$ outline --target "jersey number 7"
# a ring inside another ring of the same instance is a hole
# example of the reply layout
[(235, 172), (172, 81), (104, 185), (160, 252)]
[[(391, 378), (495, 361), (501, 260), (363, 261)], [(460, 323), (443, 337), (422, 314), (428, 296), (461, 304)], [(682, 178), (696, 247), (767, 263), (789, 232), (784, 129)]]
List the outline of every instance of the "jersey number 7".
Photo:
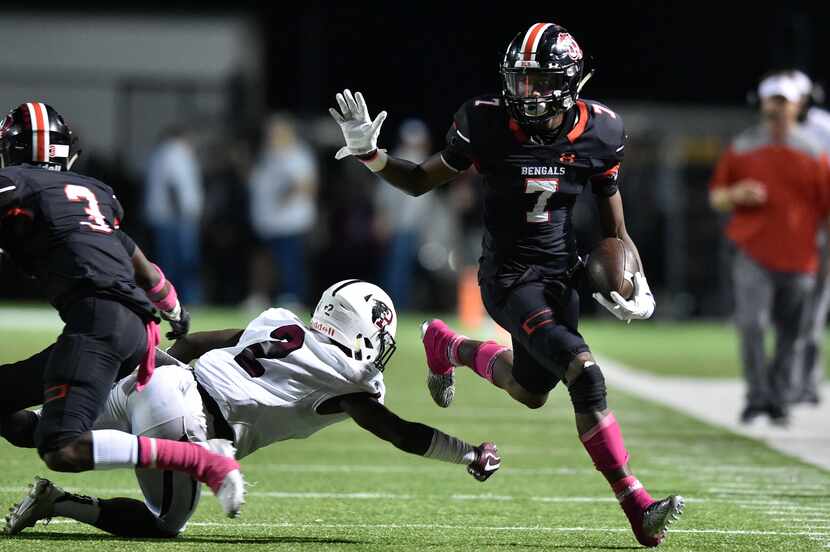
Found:
[(532, 210), (526, 212), (526, 221), (532, 223), (542, 223), (550, 221), (550, 212), (546, 210), (547, 204), (550, 197), (559, 190), (559, 179), (553, 178), (546, 178), (542, 179), (532, 178), (527, 178), (525, 182), (525, 194), (539, 194), (535, 202)]
[(252, 378), (261, 377), (265, 372), (265, 367), (257, 359), (282, 359), (292, 352), (303, 347), (305, 334), (302, 328), (295, 324), (278, 327), (271, 332), (270, 336), (273, 341), (268, 341), (252, 344), (241, 351), (234, 359)]

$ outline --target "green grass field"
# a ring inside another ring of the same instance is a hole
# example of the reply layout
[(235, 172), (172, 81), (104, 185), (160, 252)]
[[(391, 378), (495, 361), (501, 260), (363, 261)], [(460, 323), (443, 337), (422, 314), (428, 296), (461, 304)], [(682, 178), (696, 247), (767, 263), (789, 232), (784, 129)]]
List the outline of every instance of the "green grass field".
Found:
[[(446, 411), (433, 406), (424, 385), (425, 368), (418, 333), (418, 317), (404, 318), (399, 329), (399, 351), (387, 371), (387, 405), (404, 418), (422, 421), (474, 442), (494, 439), (503, 454), (503, 467), (491, 480), (480, 484), (465, 473), (464, 468), (405, 455), (345, 421), (307, 439), (276, 444), (245, 459), (242, 466), (251, 485), (244, 515), (236, 520), (226, 520), (208, 491), (185, 534), (174, 541), (117, 540), (80, 524), (59, 519), (14, 538), (0, 538), (0, 550), (55, 551), (55, 546), (72, 550), (177, 550), (518, 550), (618, 550), (638, 547), (603, 478), (594, 470), (575, 433), (567, 394), (558, 388), (545, 408), (530, 412), (466, 370), (460, 372), (456, 402)], [(671, 410), (612, 391), (608, 401), (620, 420), (636, 473), (655, 496), (678, 492), (688, 498), (688, 507), (661, 550), (798, 551), (827, 550), (830, 543), (830, 473), (786, 458), (758, 443), (706, 425)], [(671, 326), (648, 323), (625, 325), (602, 322), (584, 325), (584, 333), (596, 351), (631, 365), (664, 373), (709, 376), (736, 376), (737, 368), (732, 330), (723, 325)], [(52, 341), (57, 332), (30, 313), (0, 309), (0, 317), (13, 320), (0, 331), (0, 362), (22, 358)], [(46, 473), (33, 451), (16, 449), (0, 444), (0, 503), (10, 505), (19, 499), (32, 475)], [(77, 475), (53, 474), (59, 484), (100, 496), (140, 496), (131, 472), (111, 471)], [(196, 313), (196, 329), (234, 327), (246, 322), (244, 314), (216, 311)]]

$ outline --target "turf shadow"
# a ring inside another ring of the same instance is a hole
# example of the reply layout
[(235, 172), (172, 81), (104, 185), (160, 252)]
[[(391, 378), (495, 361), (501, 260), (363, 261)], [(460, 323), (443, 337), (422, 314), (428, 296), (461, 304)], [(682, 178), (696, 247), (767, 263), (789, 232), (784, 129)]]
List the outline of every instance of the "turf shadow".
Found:
[[(580, 545), (568, 544), (556, 544), (546, 543), (530, 544), (526, 542), (520, 543), (506, 543), (500, 542), (498, 543), (493, 543), (493, 547), (498, 548), (507, 547), (530, 548), (537, 548), (549, 550), (563, 549), (568, 550), (578, 550), (582, 549), (591, 550), (643, 550), (642, 546), (621, 546), (584, 544)], [(483, 548), (487, 548), (490, 546), (483, 544), (477, 545)]]
[[(164, 542), (230, 544), (363, 544), (370, 544), (366, 541), (331, 537), (289, 536), (240, 537), (224, 535), (202, 535), (182, 536), (172, 539), (132, 538), (117, 537), (104, 534), (99, 535), (78, 533), (42, 532), (44, 533), (24, 533), (7, 540), (26, 541), (53, 541), (57, 542), (86, 541), (139, 542)], [(1, 543), (7, 539), (0, 539)]]

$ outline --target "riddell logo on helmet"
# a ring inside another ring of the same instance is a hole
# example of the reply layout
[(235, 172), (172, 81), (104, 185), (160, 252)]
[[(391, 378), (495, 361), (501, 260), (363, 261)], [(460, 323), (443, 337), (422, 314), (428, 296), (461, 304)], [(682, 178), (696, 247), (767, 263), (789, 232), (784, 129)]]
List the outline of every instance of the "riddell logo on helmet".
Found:
[(312, 328), (321, 332), (329, 336), (330, 337), (334, 337), (335, 333), (334, 329), (331, 327), (320, 323), (316, 321), (312, 321)]
[(571, 59), (576, 61), (582, 59), (583, 55), (581, 49), (573, 38), (569, 33), (558, 33), (557, 39), (555, 47), (557, 51), (566, 52)]

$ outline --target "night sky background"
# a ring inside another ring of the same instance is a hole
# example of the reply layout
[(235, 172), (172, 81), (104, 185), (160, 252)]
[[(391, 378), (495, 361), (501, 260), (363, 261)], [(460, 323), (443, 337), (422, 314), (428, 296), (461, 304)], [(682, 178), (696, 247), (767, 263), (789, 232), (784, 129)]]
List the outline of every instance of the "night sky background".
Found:
[(257, 11), (266, 42), (268, 106), (311, 114), (322, 112), (333, 103), (333, 94), (345, 87), (363, 91), (372, 112), (385, 108), (392, 116), (421, 115), (443, 132), (453, 111), (468, 97), (499, 89), (498, 66), (504, 49), (513, 36), (538, 21), (553, 21), (565, 27), (576, 39), (597, 72), (582, 95), (597, 99), (669, 103), (741, 105), (765, 71), (796, 66), (820, 81), (828, 81), (830, 2), (792, 2), (766, 7), (746, 2), (703, 3), (699, 2), (520, 2), (422, 2), (400, 3), (368, 2), (308, 2), (281, 6), (277, 11)]

